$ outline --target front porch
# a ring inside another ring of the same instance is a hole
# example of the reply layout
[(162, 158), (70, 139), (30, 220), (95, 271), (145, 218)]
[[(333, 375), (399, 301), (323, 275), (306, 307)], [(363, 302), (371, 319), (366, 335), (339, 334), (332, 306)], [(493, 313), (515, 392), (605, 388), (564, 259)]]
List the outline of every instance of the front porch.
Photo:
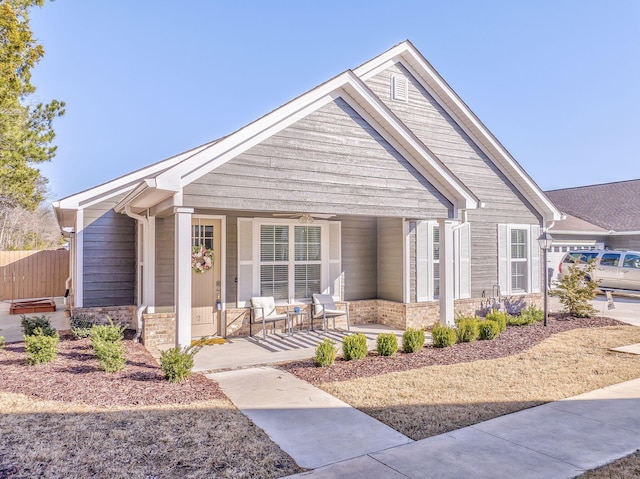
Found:
[[(402, 332), (408, 328), (429, 329), (440, 320), (440, 301), (412, 303), (402, 303), (379, 299), (337, 302), (338, 307), (344, 308), (347, 303), (353, 332), (359, 332), (356, 325), (368, 328), (388, 328)], [(175, 345), (176, 337), (176, 313), (155, 313), (143, 315), (142, 341), (148, 349), (161, 348), (168, 344)], [(244, 336), (247, 340), (256, 341), (249, 338), (249, 308), (229, 308), (223, 313), (225, 337), (233, 342)], [(470, 298), (454, 300), (454, 310), (456, 315), (484, 315), (490, 304), (490, 298)], [(506, 308), (512, 312), (516, 312), (530, 304), (534, 304), (541, 308), (543, 299), (541, 293), (503, 297)], [(338, 318), (335, 323), (338, 330), (346, 331), (346, 319)], [(274, 329), (284, 332), (285, 328), (284, 321), (272, 325)], [(261, 336), (261, 324), (255, 324), (253, 328), (254, 335)], [(317, 331), (322, 326), (321, 321), (317, 320), (313, 324)], [(302, 310), (309, 309), (311, 305), (305, 305)], [(281, 305), (283, 313), (286, 307)], [(328, 332), (336, 332), (331, 328)]]

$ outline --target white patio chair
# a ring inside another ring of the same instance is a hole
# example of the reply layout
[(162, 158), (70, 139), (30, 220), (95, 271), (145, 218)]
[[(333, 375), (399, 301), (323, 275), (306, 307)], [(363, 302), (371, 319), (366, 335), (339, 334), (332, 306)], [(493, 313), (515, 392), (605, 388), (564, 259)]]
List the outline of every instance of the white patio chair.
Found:
[(313, 294), (312, 315), (312, 319), (323, 319), (324, 330), (326, 333), (328, 325), (328, 319), (333, 319), (333, 323), (334, 329), (336, 329), (335, 322), (335, 317), (346, 316), (347, 326), (347, 331), (350, 331), (349, 312), (349, 304), (345, 302), (345, 310), (338, 309), (331, 294)]
[(274, 323), (275, 328), (275, 322), (283, 320), (285, 321), (285, 330), (289, 330), (289, 317), (288, 313), (278, 313), (276, 309), (274, 297), (252, 297), (251, 300), (250, 331), (250, 336), (252, 336), (252, 324), (262, 322), (263, 338), (266, 339), (266, 323), (269, 322)]

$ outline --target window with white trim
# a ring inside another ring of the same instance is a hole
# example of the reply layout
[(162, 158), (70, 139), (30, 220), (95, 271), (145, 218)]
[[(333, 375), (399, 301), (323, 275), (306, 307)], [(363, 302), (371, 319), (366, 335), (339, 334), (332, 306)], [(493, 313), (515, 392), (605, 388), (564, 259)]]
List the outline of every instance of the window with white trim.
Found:
[(542, 281), (542, 274), (544, 270), (541, 260), (540, 250), (537, 240), (540, 233), (540, 225), (534, 224), (498, 224), (498, 284), (503, 295), (530, 293), (540, 292)]
[(510, 266), (511, 292), (524, 292), (528, 290), (528, 239), (529, 231), (526, 229), (520, 229), (514, 228), (510, 230)]
[(438, 300), (440, 291), (440, 276), (439, 259), (440, 247), (439, 226), (435, 224), (432, 228), (432, 260), (433, 282), (433, 298)]
[(321, 293), (322, 263), (322, 226), (267, 224), (260, 224), (260, 263), (259, 284), (261, 296), (273, 296), (276, 300), (301, 299), (310, 299), (313, 293)]

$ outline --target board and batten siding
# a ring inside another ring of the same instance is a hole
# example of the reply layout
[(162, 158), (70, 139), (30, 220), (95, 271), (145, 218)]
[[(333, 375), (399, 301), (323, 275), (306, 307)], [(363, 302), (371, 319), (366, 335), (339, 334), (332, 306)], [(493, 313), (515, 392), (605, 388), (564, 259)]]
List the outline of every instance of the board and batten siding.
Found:
[(195, 207), (255, 211), (326, 213), (364, 216), (415, 217), (449, 217), (452, 210), (452, 204), (342, 99), (338, 98), (188, 185), (184, 190), (184, 204)]
[(403, 230), (403, 220), (399, 218), (380, 218), (378, 224), (378, 298), (392, 301), (403, 302), (403, 245), (404, 241)]
[(158, 312), (172, 312), (175, 307), (175, 218), (174, 215), (168, 217), (156, 218), (155, 223), (155, 257), (156, 261), (155, 276), (155, 304)]
[(356, 300), (373, 299), (377, 298), (378, 282), (377, 259), (377, 238), (378, 232), (377, 219), (368, 217), (341, 217), (342, 227), (342, 265), (345, 279), (344, 284), (345, 300)]
[(113, 208), (123, 196), (118, 196), (86, 208), (83, 212), (84, 223), (83, 232), (83, 307), (121, 306), (135, 304), (136, 284), (136, 221), (125, 215), (116, 213)]
[[(366, 84), (461, 181), (485, 204), (485, 208), (469, 211), (468, 220), (471, 224), (471, 297), (479, 297), (483, 291), (490, 292), (493, 285), (498, 283), (497, 225), (501, 223), (540, 224), (540, 217), (517, 189), (410, 73), (400, 64), (396, 64), (367, 80)], [(391, 75), (405, 76), (408, 81), (408, 102), (391, 100)]]

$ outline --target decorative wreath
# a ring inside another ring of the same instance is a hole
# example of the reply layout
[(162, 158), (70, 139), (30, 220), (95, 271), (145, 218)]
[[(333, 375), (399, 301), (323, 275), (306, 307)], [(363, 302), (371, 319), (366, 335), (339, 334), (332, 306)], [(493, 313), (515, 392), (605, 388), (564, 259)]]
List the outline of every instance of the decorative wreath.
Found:
[(197, 273), (203, 273), (208, 270), (212, 268), (214, 264), (214, 254), (212, 249), (208, 249), (203, 245), (199, 245), (192, 248), (191, 262), (192, 270)]

